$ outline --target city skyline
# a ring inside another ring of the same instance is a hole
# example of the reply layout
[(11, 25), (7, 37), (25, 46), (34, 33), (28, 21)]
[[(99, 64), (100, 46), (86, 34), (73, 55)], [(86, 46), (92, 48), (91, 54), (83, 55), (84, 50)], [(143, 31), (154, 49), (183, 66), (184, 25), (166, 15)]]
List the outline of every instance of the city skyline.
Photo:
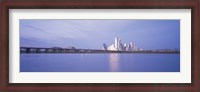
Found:
[(119, 37), (115, 37), (114, 42), (114, 43), (109, 46), (105, 43), (103, 45), (103, 50), (119, 51), (138, 51), (141, 50), (139, 51), (143, 50), (143, 49), (136, 46), (135, 43), (132, 42), (128, 43), (123, 43), (121, 39)]
[(113, 42), (113, 38), (117, 37), (121, 39), (124, 43), (134, 42), (137, 46), (142, 48), (143, 49), (180, 49), (180, 20), (37, 20), (23, 19), (21, 20), (20, 21), (20, 46), (23, 47), (28, 47), (32, 46), (37, 47), (62, 47), (73, 46), (77, 48), (92, 49), (102, 49), (102, 44), (105, 43), (110, 46)]

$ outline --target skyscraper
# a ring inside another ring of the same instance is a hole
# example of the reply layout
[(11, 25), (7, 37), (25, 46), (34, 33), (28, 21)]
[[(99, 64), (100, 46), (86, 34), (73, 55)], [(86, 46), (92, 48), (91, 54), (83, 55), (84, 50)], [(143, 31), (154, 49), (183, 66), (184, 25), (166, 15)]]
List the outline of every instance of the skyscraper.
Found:
[(118, 37), (115, 37), (115, 42), (114, 46), (118, 51)]
[(127, 51), (127, 47), (126, 43), (124, 43), (123, 50), (126, 51)]
[(134, 43), (130, 42), (130, 50), (133, 51), (133, 44)]

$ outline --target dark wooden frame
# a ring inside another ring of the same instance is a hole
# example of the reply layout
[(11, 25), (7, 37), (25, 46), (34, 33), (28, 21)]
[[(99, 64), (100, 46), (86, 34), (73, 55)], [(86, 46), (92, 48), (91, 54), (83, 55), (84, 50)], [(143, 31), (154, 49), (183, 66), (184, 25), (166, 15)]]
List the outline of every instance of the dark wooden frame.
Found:
[[(1, 78), (0, 81), (1, 91), (15, 91), (13, 92), (20, 91), (18, 92), (25, 91), (57, 91), (55, 90), (64, 91), (97, 91), (95, 90), (104, 91), (134, 91), (142, 92), (140, 91), (149, 92), (155, 91), (158, 92), (169, 92), (173, 91), (180, 92), (184, 91), (185, 92), (200, 92), (199, 79), (199, 72), (200, 72), (198, 67), (199, 63), (199, 21), (199, 1), (197, 0), (140, 0), (109, 0), (111, 1), (103, 0), (96, 0), (98, 1), (87, 0), (83, 1), (79, 0), (58, 0), (60, 1), (53, 0), (49, 1), (45, 0), (30, 0), (26, 1), (22, 0), (9, 0), (1, 2), (1, 35), (1, 58), (0, 62), (1, 66), (0, 71)], [(176, 84), (170, 83), (172, 84), (152, 83), (148, 84), (142, 83), (143, 84), (133, 83), (70, 83), (61, 84), (59, 83), (42, 83), (44, 84), (39, 83), (33, 84), (35, 83), (24, 83), (20, 84), (16, 83), (9, 83), (9, 26), (9, 9), (191, 9), (192, 11), (192, 68), (192, 83)]]

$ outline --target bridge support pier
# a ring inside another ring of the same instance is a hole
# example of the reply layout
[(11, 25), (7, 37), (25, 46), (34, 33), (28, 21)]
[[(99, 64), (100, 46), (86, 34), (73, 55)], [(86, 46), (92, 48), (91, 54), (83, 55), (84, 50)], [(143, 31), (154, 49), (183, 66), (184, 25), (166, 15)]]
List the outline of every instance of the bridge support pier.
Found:
[(30, 53), (31, 51), (31, 49), (30, 48), (26, 48), (26, 53)]
[(40, 49), (36, 49), (36, 53), (40, 53)]

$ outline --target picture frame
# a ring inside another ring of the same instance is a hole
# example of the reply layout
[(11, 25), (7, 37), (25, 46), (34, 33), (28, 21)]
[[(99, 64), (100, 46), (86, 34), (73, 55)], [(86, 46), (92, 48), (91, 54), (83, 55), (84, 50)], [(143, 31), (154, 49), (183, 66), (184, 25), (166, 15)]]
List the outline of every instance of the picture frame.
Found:
[[(81, 1), (80, 0), (74, 1), (70, 0), (64, 1), (44, 1), (40, 0), (32, 1), (16, 1), (2, 1), (1, 4), (1, 72), (1, 78), (0, 82), (1, 82), (0, 86), (2, 91), (10, 91), (14, 92), (23, 90), (24, 91), (34, 91), (32, 92), (38, 91), (42, 92), (51, 91), (130, 91), (147, 92), (152, 91), (167, 92), (171, 92), (175, 91), (180, 92), (182, 91), (187, 92), (196, 92), (200, 91), (199, 86), (199, 67), (198, 69), (199, 63), (199, 16), (199, 0), (173, 0), (175, 1), (167, 0), (162, 1), (156, 0), (158, 1), (152, 0), (145, 0), (139, 1), (135, 0), (131, 1), (127, 0), (123, 1), (121, 0), (113, 1), (115, 0), (108, 1), (104, 0), (100, 1), (89, 1), (91, 0)], [(191, 83), (9, 83), (9, 59), (10, 61), (9, 52), (10, 54), (9, 45), (9, 37), (10, 39), (9, 30), (9, 9), (191, 9), (192, 15), (192, 21), (191, 25), (192, 29), (192, 45), (191, 43), (192, 49), (192, 60), (191, 73), (192, 71), (191, 78), (192, 78)]]

